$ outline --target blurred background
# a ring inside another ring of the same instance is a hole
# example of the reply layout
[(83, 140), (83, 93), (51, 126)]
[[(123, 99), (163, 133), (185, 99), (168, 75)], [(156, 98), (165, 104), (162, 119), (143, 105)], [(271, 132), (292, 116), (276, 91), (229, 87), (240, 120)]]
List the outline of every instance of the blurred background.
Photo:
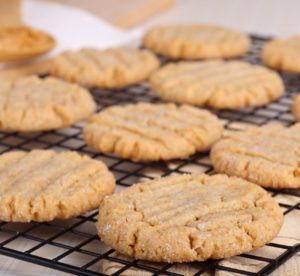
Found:
[(188, 22), (197, 22), (214, 23), (248, 32), (267, 35), (290, 36), (300, 33), (300, 20), (299, 16), (300, 4), (299, 0), (222, 0), (101, 0), (9, 0), (0, 0), (0, 24), (19, 24), (23, 23), (41, 28), (53, 34), (58, 40), (58, 47), (55, 52), (67, 47), (77, 48), (82, 46), (82, 40), (87, 45), (101, 47), (115, 46), (137, 40), (141, 35), (143, 30), (155, 25), (162, 24)]
[[(70, 5), (84, 9), (120, 27), (145, 27), (155, 24), (161, 24), (179, 22), (200, 22), (215, 23), (239, 29), (243, 31), (275, 35), (292, 35), (300, 33), (300, 21), (299, 17), (300, 5), (300, 0), (195, 0), (112, 0), (108, 1), (104, 0), (52, 0), (51, 2)], [(50, 1), (48, 0), (35, 0), (38, 1)]]
[[(300, 33), (300, 21), (299, 16), (300, 4), (300, 0), (196, 0), (115, 0), (111, 1), (99, 0), (87, 0), (83, 1), (77, 0), (54, 0), (57, 2), (78, 6), (97, 14), (110, 21), (126, 27), (138, 27), (141, 23), (142, 27), (146, 27), (156, 24), (161, 24), (179, 22), (203, 22), (219, 24), (249, 32), (258, 32), (263, 34), (280, 35), (292, 35)], [(117, 19), (115, 18), (126, 18), (127, 15), (125, 11), (136, 13), (136, 18), (128, 18), (127, 20)]]
[[(11, 24), (11, 21), (19, 22), (41, 26), (40, 21), (52, 22), (53, 27), (57, 26), (64, 28), (69, 25), (73, 26), (73, 33), (82, 23), (84, 27), (87, 16), (97, 21), (106, 22), (116, 27), (127, 30), (128, 34), (133, 31), (141, 30), (153, 25), (179, 22), (202, 22), (218, 24), (238, 29), (243, 31), (267, 35), (288, 36), (294, 35), (300, 33), (300, 20), (299, 16), (300, 4), (300, 0), (196, 0), (88, 0), (9, 0), (0, 0), (0, 24), (5, 24), (5, 20)], [(89, 26), (89, 28), (97, 28), (95, 21), (93, 27)], [(102, 37), (102, 40), (109, 39), (109, 37)], [(76, 19), (71, 15), (77, 13)], [(69, 13), (69, 17), (66, 17), (66, 13)], [(64, 16), (60, 17), (62, 13)]]

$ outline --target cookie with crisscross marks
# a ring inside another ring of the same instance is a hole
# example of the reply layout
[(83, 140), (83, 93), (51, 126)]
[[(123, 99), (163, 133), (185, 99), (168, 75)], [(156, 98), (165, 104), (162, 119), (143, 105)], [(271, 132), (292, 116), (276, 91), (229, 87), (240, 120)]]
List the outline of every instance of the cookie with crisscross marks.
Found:
[(85, 140), (89, 146), (101, 152), (115, 154), (120, 157), (134, 160), (149, 161), (167, 160), (178, 158), (184, 158), (197, 152), (207, 150), (222, 135), (223, 126), (216, 116), (207, 111), (195, 108), (187, 105), (177, 106), (173, 104), (161, 104), (139, 103), (122, 106), (115, 106), (107, 108), (98, 114), (90, 118), (83, 131)]
[(57, 218), (63, 219), (78, 215), (93, 209), (98, 208), (104, 196), (110, 194), (114, 191), (115, 181), (113, 176), (102, 162), (98, 160), (94, 160), (87, 156), (82, 156), (75, 152), (57, 152), (50, 150), (34, 150), (30, 152), (16, 151), (7, 153), (0, 155), (0, 219), (6, 221), (22, 222), (37, 221), (49, 221)]
[(23, 26), (13, 26), (11, 27), (0, 27), (0, 61), (14, 61), (21, 60), (34, 57), (45, 53), (51, 50), (55, 45), (55, 39), (48, 34), (38, 30), (33, 29), (29, 27)]
[(184, 25), (162, 26), (155, 27), (146, 32), (143, 38), (143, 45), (147, 48), (159, 54), (176, 59), (196, 59), (219, 58), (227, 58), (239, 56), (245, 54), (248, 50), (250, 46), (250, 41), (248, 36), (237, 31), (218, 26), (195, 24), (193, 25)]
[(282, 188), (300, 188), (300, 124), (299, 123), (290, 127), (286, 127), (279, 125), (268, 125), (260, 127), (252, 127), (244, 131), (236, 133), (228, 133), (212, 148), (211, 155), (211, 160), (216, 171), (230, 175), (241, 177), (255, 183), (265, 187)]
[(221, 108), (236, 109), (264, 105), (276, 99), (283, 94), (284, 88), (282, 80), (277, 73), (264, 67), (240, 61), (229, 61), (216, 60), (212, 61), (171, 63), (165, 66), (160, 69), (153, 74), (150, 79), (150, 84), (152, 89), (158, 96), (164, 100), (203, 106), (203, 105), (221, 109)]
[(272, 240), (278, 233), (283, 222), (283, 214), (278, 204), (266, 191), (259, 186), (238, 178), (221, 175), (210, 176), (203, 174), (185, 175), (160, 178), (135, 185), (111, 196), (105, 198), (101, 207), (97, 224), (98, 234), (105, 243), (123, 254), (139, 259), (161, 262), (180, 262), (203, 261), (210, 258), (214, 259), (225, 258), (247, 252), (260, 247)]
[(68, 81), (75, 82), (90, 87), (113, 88), (118, 88), (141, 82), (147, 79), (153, 71), (159, 67), (159, 60), (155, 55), (146, 50), (131, 49), (123, 48), (113, 48), (105, 50), (100, 50), (89, 48), (88, 48), (77, 51), (66, 51), (51, 60), (50, 70), (50, 74), (64, 79)]
[(42, 79), (35, 76), (28, 76), (6, 81), (0, 81), (0, 130), (5, 131), (23, 131), (27, 132), (34, 131), (50, 130), (69, 126), (89, 116), (94, 112), (96, 105), (89, 91), (75, 84), (72, 84), (56, 78), (50, 77)]
[(297, 73), (300, 73), (300, 36), (295, 36), (288, 39), (275, 39), (270, 41), (265, 44), (262, 50), (261, 56), (263, 62), (268, 66), (280, 70)]

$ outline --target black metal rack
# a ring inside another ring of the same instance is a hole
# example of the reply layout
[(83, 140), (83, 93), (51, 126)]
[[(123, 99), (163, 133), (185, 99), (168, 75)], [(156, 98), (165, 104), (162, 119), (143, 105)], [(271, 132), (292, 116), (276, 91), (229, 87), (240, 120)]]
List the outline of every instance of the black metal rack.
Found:
[[(173, 269), (174, 265), (170, 264), (155, 264), (147, 263), (137, 260), (130, 261), (115, 254), (113, 250), (105, 246), (98, 238), (94, 224), (97, 217), (97, 210), (78, 217), (63, 221), (55, 221), (47, 223), (33, 223), (25, 224), (0, 222), (0, 254), (70, 273), (80, 275), (104, 275), (101, 270), (101, 264), (105, 261), (112, 261), (118, 268), (113, 275), (131, 275), (125, 273), (131, 269), (135, 269), (155, 275), (181, 275)], [(213, 173), (207, 153), (198, 154), (184, 160), (177, 160), (170, 162), (142, 163), (123, 160), (111, 155), (100, 154), (87, 147), (82, 139), (81, 133), (82, 123), (68, 128), (55, 131), (28, 134), (20, 133), (0, 133), (0, 153), (16, 149), (49, 148), (61, 150), (75, 150), (103, 160), (115, 175), (119, 186), (129, 186), (143, 179), (151, 179), (155, 175), (165, 176), (171, 174), (176, 174), (199, 172)], [(255, 125), (260, 125), (272, 122), (278, 122), (285, 125), (289, 125), (295, 122), (290, 112), (290, 106), (295, 93), (300, 91), (300, 76), (283, 73), (282, 76), (286, 86), (286, 93), (278, 100), (264, 107), (231, 111), (227, 110), (213, 111), (224, 120), (227, 129), (237, 130), (248, 124)], [(220, 270), (233, 272), (237, 275), (267, 275), (276, 269), (300, 250), (300, 244), (271, 243), (265, 246), (281, 249), (281, 253), (275, 258), (269, 258), (265, 256), (258, 256), (250, 253), (241, 255), (240, 257), (263, 262), (264, 264), (260, 271), (254, 272), (238, 269), (220, 264), (220, 261), (210, 261), (184, 265), (196, 267), (197, 271), (193, 275), (200, 275), (208, 271)], [(155, 102), (160, 101), (149, 91), (147, 83), (129, 87), (129, 88), (113, 91), (91, 90), (98, 104), (98, 110), (111, 105), (143, 101)], [(276, 190), (268, 189), (275, 198), (284, 195), (296, 198), (294, 205), (279, 201), (286, 215), (300, 210), (300, 190)], [(254, 63), (260, 63), (259, 56), (260, 47), (268, 38), (257, 36), (252, 36), (253, 46), (247, 55), (241, 59)]]

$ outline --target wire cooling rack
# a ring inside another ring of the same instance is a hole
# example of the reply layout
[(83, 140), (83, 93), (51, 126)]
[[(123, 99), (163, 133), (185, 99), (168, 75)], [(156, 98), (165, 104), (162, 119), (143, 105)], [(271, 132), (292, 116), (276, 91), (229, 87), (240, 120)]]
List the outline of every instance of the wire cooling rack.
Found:
[[(267, 275), (276, 269), (280, 270), (283, 264), (298, 253), (300, 248), (299, 241), (291, 238), (276, 240), (262, 248), (262, 253), (254, 251), (238, 257), (241, 262), (249, 262), (253, 264), (240, 267), (236, 266), (235, 262), (211, 261), (187, 264), (158, 264), (129, 259), (117, 253), (102, 243), (96, 234), (95, 224), (97, 217), (97, 210), (78, 217), (63, 221), (55, 221), (47, 223), (31, 223), (25, 224), (0, 222), (0, 253), (13, 258), (37, 264), (73, 274), (82, 275), (204, 275), (225, 272), (237, 273), (233, 275)], [(50, 148), (60, 150), (75, 150), (92, 156), (105, 162), (115, 175), (119, 188), (129, 186), (137, 182), (157, 176), (164, 176), (172, 174), (192, 173), (199, 172), (213, 173), (207, 153), (198, 154), (184, 160), (178, 160), (170, 162), (142, 163), (123, 160), (111, 155), (100, 154), (87, 147), (82, 139), (81, 131), (82, 123), (68, 128), (55, 131), (29, 134), (19, 133), (0, 133), (0, 152), (16, 149), (29, 150), (35, 148)], [(294, 95), (300, 87), (300, 76), (283, 73), (282, 76), (286, 85), (286, 93), (278, 100), (264, 107), (234, 111), (225, 110), (219, 111), (214, 111), (224, 122), (227, 129), (238, 130), (248, 125), (260, 125), (272, 122), (278, 122), (287, 126), (294, 122), (290, 112), (290, 106)], [(147, 84), (145, 83), (124, 89), (112, 91), (91, 90), (98, 104), (98, 110), (111, 105), (142, 101), (153, 102), (159, 101), (149, 90)], [(300, 190), (276, 190), (268, 189), (284, 209), (286, 221), (290, 218), (294, 220), (294, 228), (299, 226), (299, 220), (295, 222), (296, 214), (300, 219)], [(241, 59), (254, 63), (259, 63), (259, 52), (263, 43), (268, 39), (264, 37), (252, 36), (253, 46), (247, 55)]]

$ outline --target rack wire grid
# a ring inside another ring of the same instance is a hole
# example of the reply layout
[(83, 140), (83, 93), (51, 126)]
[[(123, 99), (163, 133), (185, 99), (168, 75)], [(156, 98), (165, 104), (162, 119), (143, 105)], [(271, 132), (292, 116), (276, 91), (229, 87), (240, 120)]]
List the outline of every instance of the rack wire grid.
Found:
[[(146, 262), (139, 260), (132, 260), (120, 255), (100, 241), (96, 233), (95, 224), (98, 212), (94, 211), (87, 214), (67, 220), (42, 223), (12, 223), (0, 222), (0, 253), (7, 256), (73, 274), (83, 275), (206, 275), (210, 272), (229, 272), (235, 275), (267, 275), (274, 271), (299, 252), (300, 246), (298, 241), (293, 239), (289, 242), (274, 241), (262, 248), (267, 252), (271, 248), (272, 254), (252, 252), (239, 256), (239, 260), (250, 261), (258, 264), (257, 271), (253, 271), (253, 266), (245, 266), (241, 268), (229, 263), (219, 260), (186, 264), (162, 264)], [(83, 141), (81, 133), (82, 123), (70, 127), (54, 131), (35, 133), (0, 133), (0, 153), (16, 149), (29, 150), (35, 148), (49, 148), (59, 150), (75, 150), (101, 160), (106, 163), (117, 179), (118, 188), (129, 186), (145, 179), (151, 179), (156, 176), (200, 172), (213, 173), (213, 169), (209, 162), (208, 153), (201, 153), (184, 160), (177, 160), (170, 162), (141, 163), (120, 159), (111, 155), (98, 153), (87, 147)], [(278, 100), (264, 107), (239, 110), (228, 110), (214, 111), (224, 122), (227, 129), (238, 130), (250, 125), (261, 125), (272, 122), (278, 122), (285, 125), (294, 123), (290, 108), (294, 95), (300, 87), (300, 77), (292, 74), (281, 73), (286, 86), (286, 93)], [(156, 102), (160, 101), (149, 90), (147, 82), (124, 89), (111, 91), (92, 89), (93, 96), (98, 104), (98, 111), (110, 105), (144, 101), (149, 102)], [(286, 220), (290, 214), (300, 215), (300, 190), (278, 190), (268, 189), (284, 210)], [(253, 63), (260, 63), (259, 54), (262, 45), (269, 38), (252, 35), (252, 47), (248, 54), (240, 59)]]

